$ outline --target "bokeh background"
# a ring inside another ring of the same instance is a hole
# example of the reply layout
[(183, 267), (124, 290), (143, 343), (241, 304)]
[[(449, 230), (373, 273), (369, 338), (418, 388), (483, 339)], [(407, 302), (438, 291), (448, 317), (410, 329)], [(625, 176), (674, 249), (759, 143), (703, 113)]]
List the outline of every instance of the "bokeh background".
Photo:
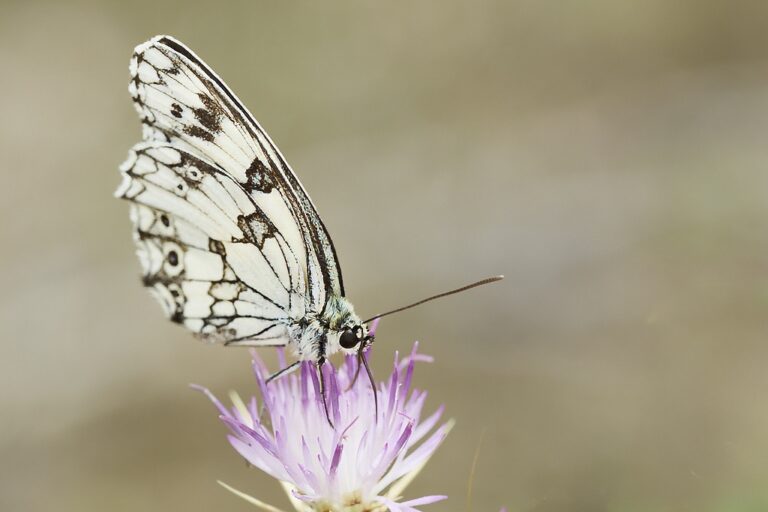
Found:
[(272, 503), (287, 505), (275, 482), (244, 465), (229, 447), (212, 406), (186, 384), (201, 383), (219, 392), (253, 390), (247, 352), (206, 346), (167, 321), (139, 283), (125, 204), (112, 199), (120, 163), (140, 133), (127, 91), (128, 62), (133, 46), (158, 33), (170, 33), (188, 44), (222, 75), (276, 140), (316, 202), (337, 244), (350, 297), (364, 316), (490, 274), (506, 273), (506, 281), (390, 318), (380, 328), (374, 367), (383, 376), (396, 349), (406, 350), (416, 338), (437, 363), (419, 369), (417, 383), (430, 390), (430, 408), (443, 403), (458, 425), (408, 494), (449, 493), (450, 500), (429, 510), (465, 510), (472, 457), (479, 448), (471, 510), (627, 512), (768, 510), (768, 7), (767, 1), (561, 1), (241, 1), (1, 2), (0, 6), (0, 228), (2, 235), (0, 282), (0, 511), (253, 510), (215, 484), (218, 478)]

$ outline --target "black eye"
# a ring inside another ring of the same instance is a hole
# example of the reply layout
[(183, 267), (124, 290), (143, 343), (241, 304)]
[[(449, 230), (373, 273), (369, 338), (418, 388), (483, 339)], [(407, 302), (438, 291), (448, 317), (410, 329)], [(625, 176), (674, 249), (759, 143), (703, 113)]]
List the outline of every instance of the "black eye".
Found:
[(359, 341), (359, 340), (355, 333), (351, 329), (347, 329), (342, 333), (340, 337), (339, 342), (342, 347), (346, 349), (350, 349), (355, 347)]

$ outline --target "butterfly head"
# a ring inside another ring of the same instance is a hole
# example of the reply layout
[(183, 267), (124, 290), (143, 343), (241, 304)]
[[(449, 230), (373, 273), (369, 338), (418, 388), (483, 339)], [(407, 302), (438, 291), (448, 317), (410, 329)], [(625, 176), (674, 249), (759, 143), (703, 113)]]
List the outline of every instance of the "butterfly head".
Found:
[(339, 342), (340, 346), (344, 349), (351, 350), (357, 348), (364, 348), (374, 340), (373, 335), (368, 334), (367, 327), (361, 323), (347, 328), (340, 333)]
[(352, 304), (342, 296), (335, 295), (330, 297), (323, 312), (321, 323), (327, 326), (327, 331), (330, 343), (329, 354), (340, 349), (349, 354), (354, 353), (366, 347), (373, 341), (373, 337), (369, 332), (367, 325), (354, 311)]

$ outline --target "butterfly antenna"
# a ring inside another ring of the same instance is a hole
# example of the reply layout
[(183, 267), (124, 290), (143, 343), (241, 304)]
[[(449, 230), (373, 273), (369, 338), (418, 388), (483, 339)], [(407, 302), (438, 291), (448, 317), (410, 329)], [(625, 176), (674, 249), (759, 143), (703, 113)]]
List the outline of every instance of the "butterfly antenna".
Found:
[(451, 295), (465, 291), (469, 289), (499, 281), (503, 279), (504, 275), (499, 275), (497, 276), (489, 277), (481, 280), (461, 287), (456, 289), (445, 292), (423, 299), (411, 304), (380, 314), (375, 315), (369, 319), (366, 320), (362, 323), (367, 323), (376, 319), (406, 310), (433, 300)]

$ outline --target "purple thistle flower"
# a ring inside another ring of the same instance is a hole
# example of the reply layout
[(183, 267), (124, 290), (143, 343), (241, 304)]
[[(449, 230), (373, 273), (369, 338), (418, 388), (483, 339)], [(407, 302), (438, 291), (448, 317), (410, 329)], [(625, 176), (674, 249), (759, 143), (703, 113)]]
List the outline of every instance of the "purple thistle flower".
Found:
[[(402, 492), (426, 463), (450, 430), (451, 421), (436, 428), (442, 414), (442, 407), (423, 420), (421, 411), (428, 393), (410, 387), (415, 361), (432, 361), (428, 356), (417, 354), (417, 343), (410, 354), (401, 360), (396, 353), (392, 374), (377, 386), (379, 407), (378, 418), (374, 417), (374, 393), (367, 379), (359, 378), (352, 384), (358, 363), (355, 356), (348, 356), (338, 370), (327, 364), (322, 367), (326, 383), (328, 412), (336, 428), (327, 423), (316, 367), (310, 362), (302, 362), (299, 371), (267, 383), (269, 372), (261, 358), (253, 351), (253, 367), (262, 399), (261, 406), (253, 397), (246, 405), (236, 394), (232, 394), (233, 407), (229, 410), (207, 389), (194, 385), (210, 398), (221, 413), (220, 417), (230, 430), (228, 438), (234, 449), (251, 464), (279, 480), (283, 485), (295, 509), (304, 512), (371, 511), (418, 512), (417, 507), (445, 499), (441, 494), (399, 502)], [(265, 510), (279, 512), (276, 508), (222, 484), (236, 494)], [(285, 366), (283, 351), (278, 351), (281, 367)]]

